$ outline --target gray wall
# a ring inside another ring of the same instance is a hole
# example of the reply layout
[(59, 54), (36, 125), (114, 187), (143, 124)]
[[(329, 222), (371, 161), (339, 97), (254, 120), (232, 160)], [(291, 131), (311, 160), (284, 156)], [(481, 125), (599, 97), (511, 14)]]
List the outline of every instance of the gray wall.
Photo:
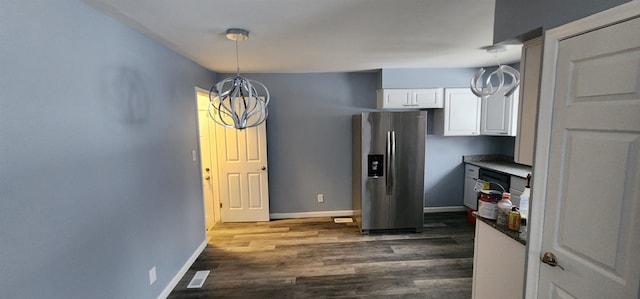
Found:
[(494, 43), (498, 43), (516, 38), (538, 28), (542, 28), (547, 30), (613, 7), (631, 1), (629, 0), (496, 0), (494, 23)]
[(382, 69), (382, 88), (425, 88), (456, 87), (469, 87), (470, 80), (478, 69), (476, 68), (435, 68), (433, 69)]
[[(378, 74), (374, 72), (366, 73), (277, 74), (242, 74), (266, 84), (272, 97), (269, 106), (269, 116), (267, 123), (269, 174), (270, 213), (279, 213), (342, 210), (351, 210), (351, 119), (353, 114), (375, 109), (375, 93)], [(324, 204), (317, 203), (317, 193), (324, 193)], [(231, 74), (219, 74), (220, 79)]]
[[(351, 210), (351, 118), (353, 114), (375, 110), (376, 105), (375, 90), (382, 85), (388, 88), (415, 87), (466, 87), (476, 69), (427, 69), (389, 70), (385, 69), (378, 73), (273, 74), (243, 74), (248, 77), (262, 82), (268, 87), (272, 96), (267, 124), (269, 167), (270, 213), (283, 213), (344, 210)], [(427, 152), (426, 206), (461, 206), (463, 202), (462, 191), (463, 184), (462, 155), (499, 153), (513, 156), (513, 137), (444, 137), (428, 135)], [(325, 194), (325, 202), (320, 205), (315, 197), (319, 192)], [(433, 110), (429, 110), (430, 128), (433, 120)], [(234, 74), (219, 74), (220, 79)]]
[[(462, 156), (467, 155), (490, 154), (501, 154), (513, 157), (515, 137), (474, 136), (463, 137), (428, 135), (426, 151), (425, 207), (463, 206), (464, 167), (462, 163)], [(470, 80), (478, 69), (475, 68), (444, 68), (440, 69), (382, 69), (382, 87), (387, 88), (406, 88), (469, 87)], [(431, 135), (433, 131), (433, 109), (428, 110), (428, 131)], [(496, 68), (488, 68), (488, 74)], [(518, 67), (517, 63), (511, 66)]]
[[(76, 0), (51, 1), (45, 0), (22, 1), (0, 0), (0, 201), (0, 298), (155, 298), (205, 239), (203, 209), (198, 163), (191, 161), (191, 149), (197, 148), (194, 85), (205, 87), (215, 79), (212, 73)], [(148, 273), (153, 266), (157, 267), (158, 280), (150, 287)]]

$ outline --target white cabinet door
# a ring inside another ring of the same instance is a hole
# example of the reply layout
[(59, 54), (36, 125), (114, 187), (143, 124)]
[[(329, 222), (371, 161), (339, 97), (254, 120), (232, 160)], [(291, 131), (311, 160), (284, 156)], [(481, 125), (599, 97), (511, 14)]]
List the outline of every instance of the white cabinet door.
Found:
[(535, 135), (540, 75), (542, 51), (542, 37), (524, 43), (522, 51), (521, 66), (521, 77), (517, 123), (517, 132), (515, 140), (514, 157), (516, 163), (533, 166), (534, 138)]
[(411, 90), (407, 89), (386, 89), (377, 91), (378, 103), (378, 109), (393, 109), (406, 108), (411, 107)]
[(480, 131), (482, 135), (515, 136), (516, 132), (517, 118), (517, 111), (518, 102), (513, 100), (518, 97), (519, 93), (517, 89), (511, 96), (505, 97), (506, 90), (501, 90), (495, 94), (486, 98), (482, 99), (481, 112), (481, 126)]
[(474, 189), (476, 183), (478, 178), (479, 171), (479, 167), (474, 165), (465, 164), (465, 174), (464, 197), (464, 205), (469, 208), (473, 210), (477, 210), (477, 193)]
[(413, 109), (436, 108), (443, 108), (443, 88), (434, 88), (432, 89), (383, 89), (377, 91), (377, 105), (378, 109)]
[(469, 88), (445, 88), (444, 108), (436, 110), (434, 116), (434, 133), (447, 136), (474, 136), (479, 135), (480, 123), (480, 117), (481, 103), (480, 98), (473, 94)]
[(464, 193), (464, 205), (469, 208), (473, 210), (477, 210), (477, 196), (478, 192), (474, 191), (474, 187), (477, 181), (477, 178), (467, 178), (469, 177), (465, 178)]
[(522, 293), (524, 281), (525, 263), (525, 246), (518, 242), (508, 237), (503, 233), (481, 221), (477, 221), (474, 247), (473, 270), (472, 298), (477, 299), (505, 299), (522, 298)]
[(412, 101), (411, 103), (421, 108), (443, 108), (443, 88), (437, 88), (435, 89), (412, 89), (411, 96)]

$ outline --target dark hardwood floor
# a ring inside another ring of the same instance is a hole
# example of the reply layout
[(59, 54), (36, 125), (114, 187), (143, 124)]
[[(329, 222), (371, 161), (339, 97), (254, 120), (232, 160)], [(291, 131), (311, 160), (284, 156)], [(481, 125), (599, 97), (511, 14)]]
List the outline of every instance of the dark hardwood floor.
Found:
[[(231, 223), (217, 224), (208, 234), (209, 244), (172, 292), (168, 298), (471, 298), (471, 287), (474, 227), (467, 222), (466, 214), (462, 212), (425, 214), (424, 230), (420, 233), (393, 233), (360, 235), (355, 223), (335, 224), (332, 218), (317, 218), (280, 220), (258, 223)], [(198, 270), (211, 270), (210, 274), (202, 288), (192, 289), (185, 288)]]

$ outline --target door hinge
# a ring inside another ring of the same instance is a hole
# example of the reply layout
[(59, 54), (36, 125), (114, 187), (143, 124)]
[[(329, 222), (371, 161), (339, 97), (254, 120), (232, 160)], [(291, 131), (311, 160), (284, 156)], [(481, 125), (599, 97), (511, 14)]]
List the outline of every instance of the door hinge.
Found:
[(222, 208), (222, 203), (219, 204), (220, 208)]

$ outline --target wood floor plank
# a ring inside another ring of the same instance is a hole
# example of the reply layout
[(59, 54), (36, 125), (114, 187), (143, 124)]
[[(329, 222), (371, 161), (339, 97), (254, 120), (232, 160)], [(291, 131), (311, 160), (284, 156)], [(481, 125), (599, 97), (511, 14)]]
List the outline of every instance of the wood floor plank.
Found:
[[(168, 298), (470, 298), (471, 286), (474, 228), (467, 222), (466, 213), (447, 213), (425, 214), (425, 229), (420, 233), (377, 233), (369, 235), (361, 235), (355, 223), (334, 223), (331, 217), (280, 220), (255, 223), (232, 223), (216, 224), (207, 234), (209, 244), (172, 292)], [(187, 285), (197, 270), (211, 270), (211, 274), (201, 289), (186, 289)]]

